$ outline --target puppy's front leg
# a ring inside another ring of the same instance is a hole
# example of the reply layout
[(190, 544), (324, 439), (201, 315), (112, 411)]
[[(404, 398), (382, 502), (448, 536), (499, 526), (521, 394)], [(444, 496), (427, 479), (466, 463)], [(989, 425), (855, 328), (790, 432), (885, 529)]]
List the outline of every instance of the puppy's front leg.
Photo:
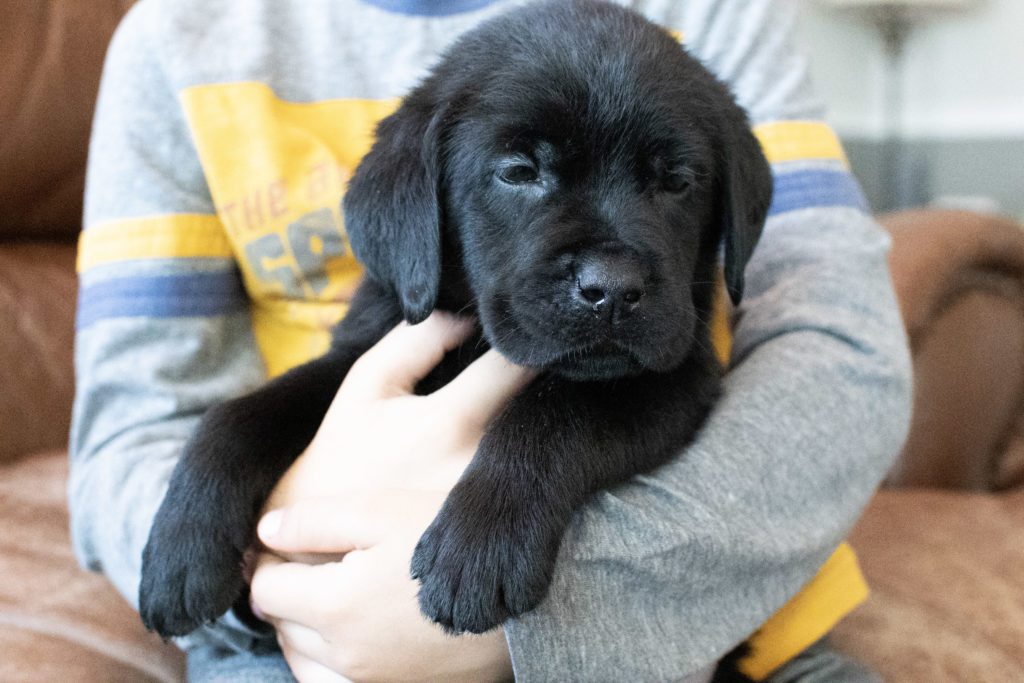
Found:
[(213, 407), (205, 414), (173, 472), (165, 498), (157, 511), (143, 555), (139, 608), (145, 626), (165, 637), (183, 635), (223, 614), (243, 592), (242, 556), (253, 540), (257, 516), (274, 485), (311, 440), (352, 361), (345, 354), (330, 353), (292, 371), (251, 394)]
[(242, 556), (254, 541), (257, 518), (274, 485), (312, 440), (341, 383), (355, 361), (401, 319), (397, 307), (381, 288), (366, 280), (355, 296), (349, 316), (336, 328), (332, 348), (323, 356), (292, 370), (250, 394), (211, 408), (203, 417), (172, 474), (167, 493), (156, 514), (143, 555), (139, 608), (145, 626), (165, 637), (183, 635), (225, 613), (243, 593)]
[(676, 455), (694, 436), (718, 393), (718, 365), (693, 359), (674, 372), (599, 383), (578, 383), (543, 375), (512, 401), (504, 412), (489, 426), (474, 459), (417, 546), (412, 560), (412, 575), (421, 581), (420, 607), (427, 616), (450, 631), (481, 633), (534, 608), (543, 598), (550, 583), (561, 539), (572, 515), (589, 494), (659, 465)]

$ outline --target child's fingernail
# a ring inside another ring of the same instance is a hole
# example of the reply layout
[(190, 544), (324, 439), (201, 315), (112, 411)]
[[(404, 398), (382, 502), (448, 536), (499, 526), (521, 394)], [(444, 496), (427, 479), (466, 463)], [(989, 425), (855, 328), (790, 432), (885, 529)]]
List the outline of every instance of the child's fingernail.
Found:
[(258, 525), (258, 534), (261, 539), (268, 540), (274, 538), (280, 530), (283, 514), (282, 510), (272, 510), (262, 517)]

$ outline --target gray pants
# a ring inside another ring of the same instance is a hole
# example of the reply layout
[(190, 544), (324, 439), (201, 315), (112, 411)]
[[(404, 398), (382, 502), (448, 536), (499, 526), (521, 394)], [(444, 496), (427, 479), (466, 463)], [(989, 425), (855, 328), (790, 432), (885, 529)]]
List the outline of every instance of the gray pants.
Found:
[[(263, 653), (239, 652), (221, 648), (206, 647), (192, 650), (188, 656), (188, 679), (193, 683), (291, 683), (295, 681), (279, 651), (270, 650)], [(862, 664), (847, 657), (834, 649), (823, 639), (810, 647), (771, 676), (765, 683), (881, 683), (881, 678)]]

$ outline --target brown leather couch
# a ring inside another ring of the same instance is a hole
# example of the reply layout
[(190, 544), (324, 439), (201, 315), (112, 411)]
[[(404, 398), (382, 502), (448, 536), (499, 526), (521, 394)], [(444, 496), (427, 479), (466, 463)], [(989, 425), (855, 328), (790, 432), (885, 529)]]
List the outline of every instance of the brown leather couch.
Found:
[[(895, 239), (892, 267), (913, 346), (917, 384), (913, 431), (889, 487), (878, 495), (852, 537), (874, 591), (870, 602), (839, 627), (837, 642), (894, 681), (1024, 681), (1024, 385), (1024, 233), (1008, 221), (962, 213), (921, 212), (885, 217)], [(65, 500), (65, 448), (73, 386), (72, 353), (75, 300), (74, 245), (80, 222), (82, 184), (88, 129), (106, 40), (131, 0), (0, 0), (0, 436), (0, 681), (180, 680), (182, 656), (142, 630), (136, 615), (101, 577), (80, 572), (70, 551)]]

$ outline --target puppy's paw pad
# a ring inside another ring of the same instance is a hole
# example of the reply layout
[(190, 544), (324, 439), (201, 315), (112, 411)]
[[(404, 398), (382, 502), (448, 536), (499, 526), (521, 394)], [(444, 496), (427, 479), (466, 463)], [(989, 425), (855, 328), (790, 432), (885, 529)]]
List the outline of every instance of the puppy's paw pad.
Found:
[(545, 554), (534, 553), (514, 540), (507, 525), (482, 523), (480, 519), (472, 525), (453, 523), (459, 517), (444, 509), (421, 539), (413, 556), (412, 569), (421, 584), (419, 599), (421, 609), (426, 616), (452, 633), (482, 633), (497, 627), (506, 620), (534, 608), (544, 597), (551, 578)]
[(201, 535), (182, 532), (170, 541), (151, 536), (143, 555), (142, 579), (139, 591), (139, 612), (145, 627), (165, 638), (186, 635), (204, 624), (214, 621), (228, 610), (244, 589), (240, 554), (231, 543), (218, 543)]

